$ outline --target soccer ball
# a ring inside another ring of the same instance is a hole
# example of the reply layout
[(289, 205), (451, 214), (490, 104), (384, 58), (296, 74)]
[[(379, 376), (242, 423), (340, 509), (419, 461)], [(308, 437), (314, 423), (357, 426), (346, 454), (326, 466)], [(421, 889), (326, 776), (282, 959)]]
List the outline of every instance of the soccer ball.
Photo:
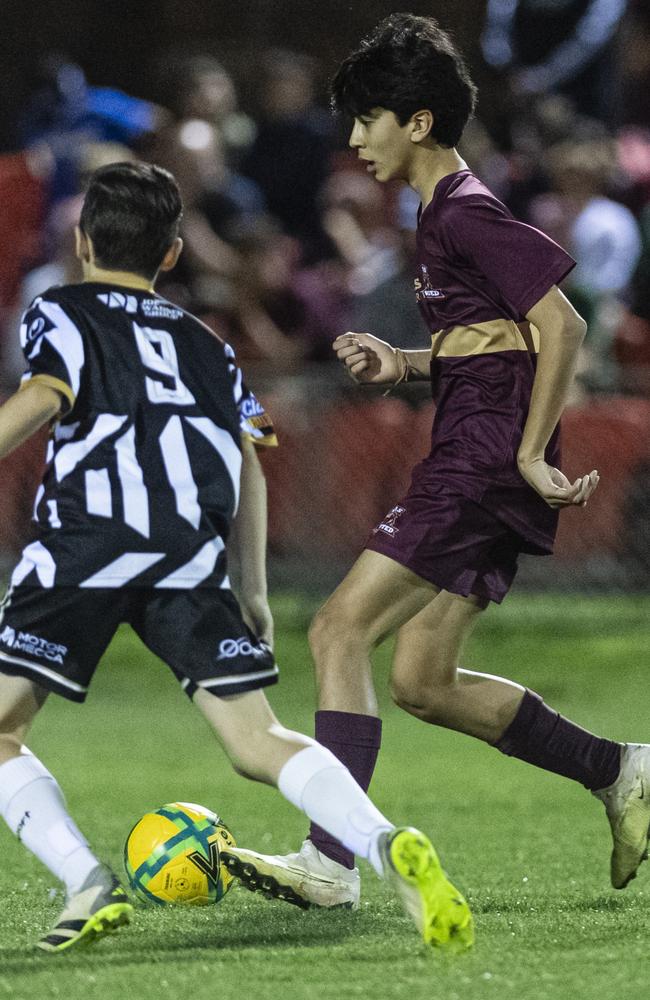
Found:
[(127, 837), (124, 856), (126, 872), (132, 889), (141, 900), (159, 905), (170, 904), (206, 905), (218, 902), (229, 889), (233, 879), (221, 862), (220, 853), (222, 847), (235, 846), (235, 839), (216, 814), (197, 804), (177, 802), (165, 805), (144, 815), (135, 825)]

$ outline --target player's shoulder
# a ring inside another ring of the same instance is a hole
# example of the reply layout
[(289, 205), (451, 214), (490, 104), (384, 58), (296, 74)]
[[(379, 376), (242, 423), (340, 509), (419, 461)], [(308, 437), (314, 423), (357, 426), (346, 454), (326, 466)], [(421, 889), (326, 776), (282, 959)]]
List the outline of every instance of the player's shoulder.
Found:
[(79, 315), (75, 305), (75, 296), (68, 293), (79, 286), (69, 285), (54, 285), (36, 295), (23, 313), (20, 330), (21, 343), (24, 349), (42, 335), (48, 333), (54, 336), (54, 330), (77, 339), (80, 333)]
[(69, 284), (51, 286), (34, 297), (25, 311), (25, 317), (28, 322), (40, 317), (45, 321), (58, 325), (72, 323), (78, 326), (79, 313), (83, 306), (84, 299), (87, 297), (82, 285)]
[(510, 215), (509, 211), (503, 202), (474, 174), (468, 170), (464, 170), (443, 179), (444, 186), (442, 191), (439, 206), (440, 215), (448, 219), (452, 217), (457, 218), (461, 215), (474, 212), (478, 209), (489, 210)]

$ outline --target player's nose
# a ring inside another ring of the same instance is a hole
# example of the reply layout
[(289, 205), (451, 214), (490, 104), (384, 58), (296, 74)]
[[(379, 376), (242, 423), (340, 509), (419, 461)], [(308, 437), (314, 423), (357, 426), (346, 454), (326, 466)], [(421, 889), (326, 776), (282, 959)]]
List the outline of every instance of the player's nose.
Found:
[(361, 123), (355, 120), (349, 138), (349, 146), (354, 149), (361, 148), (363, 144), (362, 129)]

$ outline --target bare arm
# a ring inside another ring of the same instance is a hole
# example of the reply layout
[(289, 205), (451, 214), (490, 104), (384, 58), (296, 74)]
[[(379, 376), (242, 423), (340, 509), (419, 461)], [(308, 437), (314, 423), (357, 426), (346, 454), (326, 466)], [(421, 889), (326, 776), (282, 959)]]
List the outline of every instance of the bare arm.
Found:
[(245, 437), (241, 439), (243, 453), (242, 462), (240, 504), (231, 528), (230, 549), (238, 564), (238, 595), (245, 621), (257, 636), (272, 646), (273, 638), (273, 623), (268, 603), (266, 569), (267, 511), (266, 481), (253, 443)]
[(33, 381), (10, 397), (4, 405), (0, 407), (0, 459), (5, 457), (47, 423), (59, 414), (62, 406), (62, 396), (52, 387)]
[(350, 332), (338, 337), (332, 345), (339, 359), (344, 363), (350, 374), (356, 381), (366, 384), (393, 384), (399, 381), (412, 380), (430, 380), (430, 370), (431, 350), (403, 351), (367, 333), (354, 333)]
[(586, 331), (586, 324), (555, 285), (529, 312), (526, 318), (538, 328), (540, 335), (540, 347), (530, 406), (518, 455), (519, 470), (526, 481), (553, 507), (584, 505), (598, 484), (598, 474), (595, 470), (580, 477), (572, 485), (560, 470), (554, 469), (545, 462), (544, 451), (564, 409), (576, 368), (578, 352)]

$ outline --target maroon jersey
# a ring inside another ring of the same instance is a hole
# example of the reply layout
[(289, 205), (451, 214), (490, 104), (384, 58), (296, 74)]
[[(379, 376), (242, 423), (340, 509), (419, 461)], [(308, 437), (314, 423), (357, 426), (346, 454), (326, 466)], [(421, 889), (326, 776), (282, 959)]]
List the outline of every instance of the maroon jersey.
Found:
[[(413, 483), (431, 487), (444, 486), (481, 505), (522, 538), (521, 551), (538, 553), (551, 551), (558, 516), (521, 477), (517, 467), (517, 455), (528, 410), (536, 363), (539, 334), (525, 319), (527, 313), (576, 263), (563, 249), (538, 230), (516, 220), (507, 209), (468, 169), (444, 177), (436, 186), (432, 201), (420, 214), (417, 236), (416, 298), (432, 336), (432, 389), (437, 404), (430, 455), (414, 469)], [(547, 462), (558, 464), (558, 429), (547, 447)]]

